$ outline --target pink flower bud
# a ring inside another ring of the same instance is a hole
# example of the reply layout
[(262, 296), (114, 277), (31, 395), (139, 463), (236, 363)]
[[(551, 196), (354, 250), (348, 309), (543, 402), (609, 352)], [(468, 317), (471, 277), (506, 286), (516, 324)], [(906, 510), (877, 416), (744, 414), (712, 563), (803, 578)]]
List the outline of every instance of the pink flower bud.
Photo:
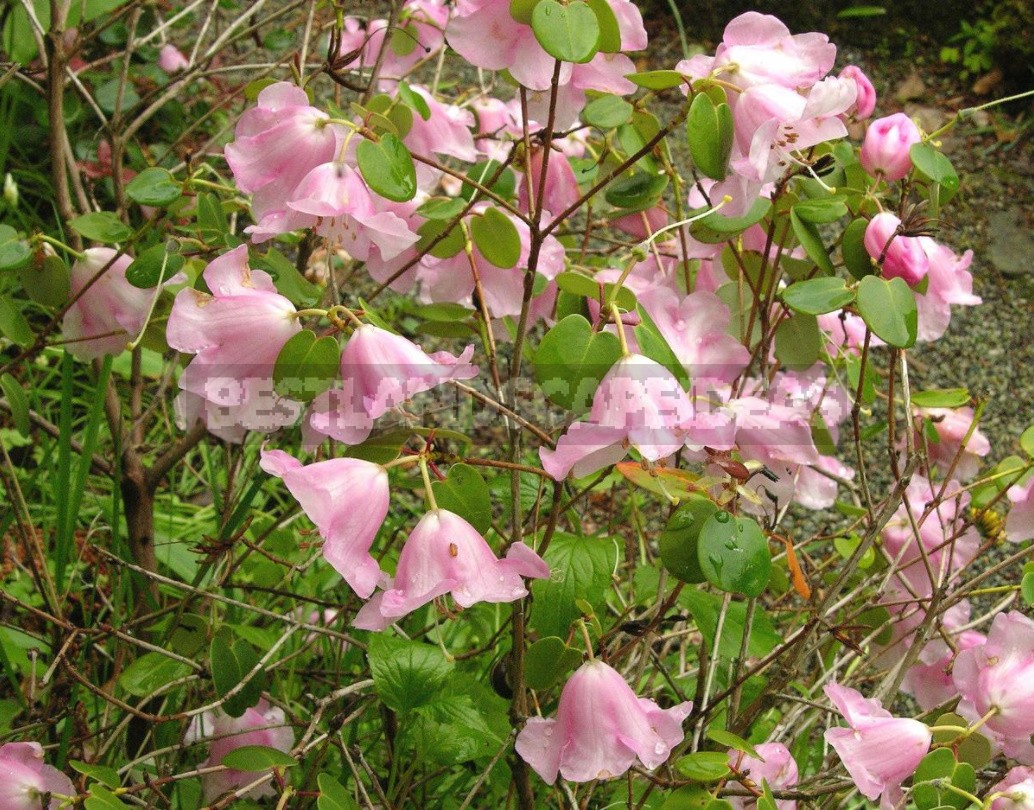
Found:
[(1001, 781), (996, 784), (989, 790), (988, 794), (1005, 794), (991, 803), (991, 810), (1034, 810), (1034, 768), (1020, 766), (1012, 768)]
[(164, 44), (159, 52), (158, 65), (164, 72), (170, 74), (189, 68), (189, 62), (185, 55), (177, 48), (171, 44)]
[(876, 102), (876, 93), (874, 87), (868, 77), (856, 65), (848, 65), (839, 74), (840, 79), (853, 81), (857, 90), (854, 106), (849, 111), (857, 121), (869, 118), (875, 110)]
[(912, 168), (910, 153), (911, 145), (921, 142), (921, 134), (915, 123), (906, 115), (901, 112), (873, 121), (867, 129), (860, 155), (860, 162), (867, 173), (873, 176), (880, 174), (888, 181), (896, 181), (905, 177)]
[[(46, 793), (58, 794), (62, 796), (76, 796), (76, 791), (70, 779), (63, 773), (43, 762), (43, 749), (37, 742), (23, 743), (7, 743), (0, 747), (0, 805), (3, 810), (41, 810), (41, 796)], [(52, 797), (42, 810), (55, 810), (62, 802)]]
[(929, 269), (929, 259), (918, 237), (908, 237), (896, 234), (901, 222), (895, 214), (884, 212), (873, 217), (866, 229), (863, 240), (866, 250), (873, 259), (878, 262), (882, 261), (882, 274), (884, 278), (900, 277), (910, 285), (915, 285), (925, 277)]
[(683, 740), (682, 723), (693, 708), (689, 701), (663, 711), (653, 700), (638, 697), (616, 670), (599, 660), (590, 660), (579, 668), (569, 679), (562, 690), (555, 718), (532, 717), (516, 738), (515, 751), (549, 784), (554, 784), (559, 773), (567, 780), (577, 782), (613, 778), (626, 772), (638, 758), (646, 768), (656, 768), (666, 761), (674, 747)]

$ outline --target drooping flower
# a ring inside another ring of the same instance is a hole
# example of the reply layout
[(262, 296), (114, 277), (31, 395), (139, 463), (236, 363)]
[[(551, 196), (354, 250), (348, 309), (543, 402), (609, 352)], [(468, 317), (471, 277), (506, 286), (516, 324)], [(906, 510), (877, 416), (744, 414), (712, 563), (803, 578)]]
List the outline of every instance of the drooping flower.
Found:
[(918, 315), (918, 341), (932, 341), (938, 339), (947, 331), (950, 322), (952, 305), (972, 306), (982, 303), (982, 298), (973, 294), (973, 278), (969, 270), (974, 253), (969, 249), (959, 256), (946, 246), (938, 243), (930, 237), (920, 236), (918, 240), (928, 259), (927, 288), (925, 294), (916, 296)]
[[(118, 252), (105, 246), (85, 249), (83, 258), (76, 261), (71, 268), (71, 296), (80, 295), (66, 312), (62, 324), (62, 331), (70, 353), (81, 359), (94, 359), (109, 354), (120, 354), (144, 327), (154, 290), (141, 289), (131, 285), (124, 275), (134, 259), (127, 255), (118, 256)], [(104, 273), (83, 292), (84, 288), (106, 266)]]
[(873, 217), (866, 228), (863, 240), (866, 250), (873, 259), (878, 262), (882, 261), (882, 275), (886, 278), (900, 277), (910, 285), (915, 285), (927, 275), (929, 268), (929, 259), (918, 237), (901, 236), (897, 231), (902, 221), (891, 212), (882, 212)]
[(1007, 491), (1007, 496), (1012, 504), (1005, 523), (1005, 537), (1012, 542), (1020, 542), (1030, 539), (1034, 539), (1034, 476), (1024, 484), (1017, 484), (1010, 487)]
[(0, 747), (0, 806), (5, 810), (56, 810), (63, 801), (52, 796), (45, 806), (41, 802), (41, 797), (48, 793), (65, 797), (76, 796), (77, 792), (69, 778), (62, 772), (44, 762), (42, 745), (35, 742), (21, 743), (6, 743)]
[[(248, 709), (239, 717), (235, 718), (218, 709), (194, 716), (184, 741), (191, 743), (210, 740), (208, 756), (203, 766), (217, 766), (232, 751), (245, 746), (259, 745), (289, 752), (294, 743), (294, 731), (286, 722), (283, 710), (270, 704), (262, 697), (257, 705)], [(245, 772), (229, 769), (201, 775), (206, 803), (223, 794), (249, 784), (260, 776), (262, 772)], [(247, 793), (246, 798), (259, 799), (277, 793), (268, 780)]]
[(990, 788), (987, 795), (1004, 794), (992, 802), (989, 810), (1034, 810), (1034, 769), (1023, 766), (1011, 768), (1003, 779)]
[(423, 516), (414, 529), (402, 549), (394, 579), (361, 609), (353, 625), (362, 629), (379, 630), (438, 597), (450, 593), (459, 607), (469, 607), (478, 602), (511, 602), (528, 594), (523, 578), (547, 578), (550, 572), (547, 564), (529, 547), (521, 542), (512, 544), (503, 559), (499, 559), (479, 532), (459, 515), (444, 509), (434, 509)]
[(324, 540), (323, 555), (361, 598), (368, 598), (378, 585), (384, 585), (388, 579), (370, 553), (370, 548), (388, 512), (389, 502), (388, 475), (383, 467), (368, 461), (352, 458), (336, 458), (303, 466), (298, 460), (281, 451), (262, 451), (260, 464), (263, 470), (282, 479), (305, 513), (316, 525)]
[(878, 175), (889, 181), (902, 180), (912, 168), (910, 153), (910, 147), (921, 141), (922, 137), (917, 125), (905, 113), (896, 113), (889, 116), (875, 120), (868, 126), (860, 153), (860, 163), (867, 173), (874, 177)]
[(277, 356), (289, 338), (300, 330), (294, 305), (278, 292), (270, 276), (265, 271), (249, 269), (247, 247), (243, 245), (211, 261), (203, 273), (211, 294), (186, 287), (177, 294), (167, 324), (167, 339), (170, 347), (195, 356), (180, 375), (179, 388), (225, 411), (227, 418), (219, 424), (225, 428), (231, 420), (243, 428), (268, 432), (297, 419), (299, 409), (281, 407), (285, 401), (273, 389), (272, 373)]
[(1034, 732), (1034, 622), (1016, 610), (995, 615), (985, 644), (958, 652), (953, 669), (953, 679), (962, 699), (957, 712), (968, 720), (975, 721), (993, 712), (983, 727), (993, 735), (1006, 754), (1025, 764), (1034, 765), (1034, 747), (1031, 743), (1031, 736)]
[[(762, 759), (755, 758), (735, 749), (730, 750), (728, 756), (730, 766), (750, 781), (755, 788), (759, 789), (764, 781), (774, 790), (792, 789), (798, 782), (798, 766), (788, 748), (779, 742), (758, 744), (755, 749)], [(754, 799), (740, 796), (729, 796), (725, 799), (737, 810), (753, 810), (758, 805)], [(797, 802), (793, 800), (776, 799), (777, 810), (795, 810)], [(740, 780), (731, 780), (729, 785), (743, 785)]]
[(932, 733), (929, 727), (914, 719), (893, 717), (877, 700), (865, 698), (855, 690), (832, 682), (824, 687), (825, 694), (848, 723), (849, 728), (830, 728), (825, 731), (825, 739), (836, 751), (860, 793), (871, 801), (881, 796), (881, 806), (886, 810), (895, 806), (902, 796), (901, 783), (912, 775), (929, 749), (932, 739)]
[(600, 660), (591, 660), (582, 665), (569, 679), (562, 690), (555, 718), (532, 717), (518, 735), (515, 744), (516, 752), (549, 784), (554, 784), (559, 773), (569, 781), (580, 782), (617, 777), (626, 772), (637, 759), (647, 768), (655, 768), (662, 764), (684, 737), (682, 723), (692, 710), (692, 703), (685, 702), (666, 710), (660, 708), (653, 700), (638, 697), (619, 672)]

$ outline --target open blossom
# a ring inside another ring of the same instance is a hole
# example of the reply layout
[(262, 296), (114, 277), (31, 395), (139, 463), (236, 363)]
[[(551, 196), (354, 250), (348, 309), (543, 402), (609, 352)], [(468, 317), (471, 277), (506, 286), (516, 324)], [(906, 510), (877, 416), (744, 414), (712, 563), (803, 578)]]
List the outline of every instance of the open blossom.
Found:
[(922, 137), (917, 125), (904, 112), (874, 120), (867, 129), (860, 153), (860, 163), (867, 173), (873, 176), (880, 175), (886, 180), (895, 181), (903, 179), (913, 167), (910, 152), (910, 147), (921, 141)]
[[(81, 359), (94, 359), (109, 354), (119, 354), (143, 330), (155, 291), (135, 287), (126, 280), (125, 272), (134, 259), (127, 255), (117, 256), (117, 251), (103, 246), (85, 249), (83, 258), (76, 260), (71, 269), (71, 296), (80, 295), (66, 312), (62, 324), (62, 331), (65, 341), (75, 341), (67, 344), (68, 352)], [(87, 284), (109, 263), (103, 274), (82, 293)]]
[[(228, 754), (240, 747), (258, 745), (288, 752), (294, 744), (294, 730), (286, 723), (283, 709), (271, 706), (263, 697), (256, 706), (248, 709), (239, 717), (235, 718), (218, 709), (195, 716), (184, 739), (189, 743), (210, 740), (208, 757), (202, 767), (219, 765)], [(228, 769), (204, 774), (202, 779), (205, 801), (210, 802), (219, 796), (253, 782), (260, 776), (260, 772), (245, 772)], [(254, 800), (277, 794), (270, 779), (244, 795)]]
[[(737, 772), (746, 776), (755, 788), (759, 788), (765, 781), (772, 790), (792, 789), (798, 782), (798, 766), (788, 748), (780, 743), (763, 743), (754, 747), (761, 759), (755, 758), (735, 749), (728, 751), (729, 765)], [(740, 796), (729, 796), (725, 799), (733, 806), (734, 810), (752, 810), (758, 805), (754, 799)], [(777, 810), (795, 810), (797, 802), (793, 800), (776, 800)], [(730, 785), (738, 785), (742, 782), (730, 780)]]
[(361, 598), (368, 598), (378, 585), (384, 585), (388, 579), (369, 551), (390, 507), (387, 471), (381, 466), (365, 460), (350, 458), (336, 458), (303, 466), (298, 460), (281, 451), (262, 451), (260, 462), (263, 470), (282, 479), (305, 513), (316, 525), (324, 540), (323, 555)]
[(863, 239), (866, 250), (873, 259), (878, 262), (882, 261), (882, 275), (886, 278), (900, 277), (910, 285), (915, 285), (927, 275), (929, 268), (929, 259), (918, 237), (901, 236), (897, 231), (902, 222), (897, 216), (889, 212), (883, 212), (876, 215), (867, 225)]
[(918, 341), (932, 341), (938, 339), (947, 331), (950, 322), (952, 305), (972, 306), (982, 303), (982, 298), (973, 294), (973, 278), (969, 269), (974, 254), (970, 249), (959, 256), (946, 246), (938, 243), (930, 237), (920, 236), (918, 240), (928, 260), (927, 287), (925, 294), (916, 296), (918, 315)]
[(861, 794), (872, 801), (882, 796), (881, 806), (886, 810), (895, 806), (902, 798), (901, 783), (914, 773), (919, 764), (928, 751), (932, 740), (932, 733), (929, 727), (914, 719), (893, 717), (877, 700), (865, 698), (855, 690), (832, 682), (824, 687), (825, 694), (848, 723), (849, 728), (830, 728), (825, 731), (825, 741), (834, 748)]
[(992, 802), (990, 810), (1034, 810), (1034, 771), (1029, 767), (1019, 766), (1011, 769), (1002, 780), (990, 788), (987, 795), (1004, 794)]
[(211, 294), (187, 287), (178, 293), (168, 320), (167, 339), (170, 347), (195, 356), (179, 376), (180, 389), (226, 411), (241, 427), (268, 432), (297, 419), (297, 410), (277, 408), (282, 399), (273, 390), (272, 374), (277, 356), (288, 339), (300, 330), (294, 305), (278, 292), (270, 276), (265, 271), (249, 269), (247, 247), (243, 245), (210, 262), (203, 274)]
[(573, 470), (580, 477), (617, 462), (625, 455), (628, 444), (633, 445), (647, 461), (656, 461), (675, 453), (683, 444), (685, 437), (683, 426), (693, 418), (693, 409), (686, 394), (673, 374), (658, 363), (642, 355), (629, 355), (616, 362), (604, 377), (594, 395), (591, 411), (586, 421), (574, 423), (560, 439), (555, 450), (541, 448), (540, 455), (544, 469), (556, 480), (562, 480)]
[(1007, 755), (1015, 758), (1024, 764), (1034, 765), (1034, 747), (1031, 743), (1031, 736), (1034, 732), (1034, 622), (1016, 610), (995, 615), (985, 644), (962, 651), (957, 655), (952, 673), (955, 685), (963, 698), (957, 712), (968, 720), (975, 721), (993, 712), (983, 727), (991, 733)]
[(515, 744), (516, 751), (547, 784), (553, 784), (560, 773), (567, 781), (580, 782), (617, 777), (624, 773), (638, 760), (648, 769), (656, 768), (667, 760), (673, 748), (683, 740), (682, 723), (692, 710), (692, 703), (685, 702), (666, 710), (660, 708), (653, 700), (638, 697), (620, 674), (601, 660), (590, 660), (581, 666), (569, 679), (562, 690), (555, 718), (531, 717), (518, 735)]
[(48, 793), (68, 797), (78, 794), (70, 779), (63, 773), (43, 761), (43, 749), (38, 742), (22, 743), (5, 743), (0, 748), (0, 808), (7, 810), (55, 810), (62, 804), (62, 800), (52, 797), (46, 805), (41, 804), (41, 795)]
[(932, 408), (918, 409), (918, 416), (924, 419), (929, 419), (940, 441), (927, 443), (927, 451), (930, 462), (937, 465), (942, 474), (946, 474), (953, 463), (955, 464), (953, 477), (965, 482), (978, 472), (981, 463), (980, 459), (988, 455), (991, 449), (988, 439), (978, 428), (974, 429), (963, 449), (962, 444), (971, 428), (975, 411), (969, 407), (962, 408)]
[(547, 578), (550, 572), (547, 564), (529, 547), (522, 542), (512, 544), (503, 559), (498, 559), (482, 535), (459, 515), (444, 509), (434, 509), (423, 516), (403, 546), (394, 580), (360, 610), (353, 625), (362, 629), (379, 630), (438, 597), (450, 593), (458, 606), (467, 607), (479, 602), (511, 602), (528, 594), (523, 578)]
[(1005, 537), (1012, 542), (1020, 542), (1030, 539), (1034, 539), (1034, 476), (1024, 484), (1017, 484), (1010, 487), (1007, 491), (1007, 496), (1012, 504), (1005, 523)]

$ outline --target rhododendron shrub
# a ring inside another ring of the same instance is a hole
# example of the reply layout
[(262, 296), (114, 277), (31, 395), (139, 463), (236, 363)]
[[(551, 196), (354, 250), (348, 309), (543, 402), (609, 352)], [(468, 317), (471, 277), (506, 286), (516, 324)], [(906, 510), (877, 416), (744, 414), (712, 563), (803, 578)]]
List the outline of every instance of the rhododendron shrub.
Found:
[[(1009, 808), (1034, 805), (1034, 567), (1034, 428), (1006, 447), (992, 443), (981, 386), (934, 388), (913, 352), (949, 332), (958, 307), (975, 307), (973, 254), (940, 224), (962, 182), (939, 145), (968, 111), (927, 132), (821, 32), (794, 32), (773, 16), (750, 11), (730, 21), (720, 42), (674, 65), (657, 61), (639, 5), (628, 0), (398, 0), (384, 9), (356, 3), (166, 9), (136, 8), (109, 30), (89, 5), (29, 20), (47, 52), (27, 83), (48, 95), (54, 227), (0, 226), (0, 311), (5, 557), (0, 656), (0, 809), (30, 807), (604, 807), (789, 809), (810, 806)], [(74, 116), (97, 115), (105, 139), (83, 140)]]

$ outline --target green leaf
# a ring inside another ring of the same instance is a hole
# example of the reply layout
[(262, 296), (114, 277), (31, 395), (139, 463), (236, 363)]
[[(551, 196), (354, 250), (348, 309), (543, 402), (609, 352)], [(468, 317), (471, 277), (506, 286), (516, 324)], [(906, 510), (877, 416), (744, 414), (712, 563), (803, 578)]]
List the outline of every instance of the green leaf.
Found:
[(876, 273), (876, 267), (864, 244), (864, 236), (867, 226), (867, 221), (863, 218), (854, 220), (848, 225), (844, 232), (841, 244), (841, 251), (845, 267), (857, 280)]
[(609, 130), (628, 123), (631, 119), (634, 110), (633, 106), (622, 98), (612, 94), (607, 94), (593, 100), (583, 109), (581, 117), (585, 123), (603, 130)]
[(887, 7), (879, 5), (860, 5), (858, 6), (851, 6), (838, 11), (836, 15), (838, 19), (851, 19), (866, 18), (885, 15), (887, 12)]
[(637, 170), (634, 174), (624, 176), (610, 184), (604, 193), (605, 201), (614, 207), (630, 212), (645, 210), (655, 205), (668, 185), (669, 179), (666, 174), (651, 174)]
[(419, 642), (405, 640), (381, 634), (371, 636), (367, 653), (376, 692), (388, 707), (397, 712), (406, 712), (432, 703), (439, 697), (446, 682), (454, 667), (437, 647)]
[(557, 532), (545, 555), (545, 561), (550, 565), (551, 575), (548, 580), (536, 580), (532, 585), (534, 604), (530, 623), (543, 636), (567, 636), (572, 623), (583, 614), (575, 602), (583, 600), (596, 607), (602, 603), (611, 580), (611, 574), (617, 562), (617, 546), (611, 538), (590, 536), (583, 537)]
[(621, 35), (619, 23), (615, 14), (607, 0), (585, 0), (596, 16), (600, 31), (598, 43), (598, 51), (604, 53), (617, 53), (621, 51)]
[(718, 781), (730, 773), (727, 754), (720, 752), (711, 752), (700, 751), (682, 757), (675, 762), (675, 769), (684, 777), (696, 782), (709, 783)]
[(854, 300), (855, 294), (853, 290), (848, 289), (843, 279), (836, 277), (823, 277), (797, 282), (783, 290), (782, 297), (787, 306), (796, 312), (812, 315), (819, 315), (841, 309)]
[(937, 389), (925, 391), (916, 391), (911, 394), (912, 406), (924, 408), (958, 408), (969, 404), (971, 397), (967, 388), (952, 388), (950, 389)]
[(621, 355), (620, 342), (616, 336), (608, 332), (593, 332), (590, 323), (580, 315), (574, 314), (566, 317), (549, 330), (543, 337), (534, 355), (534, 377), (544, 394), (553, 402), (569, 410), (581, 412), (587, 408), (601, 380)]
[(492, 526), (492, 510), (489, 489), (480, 473), (470, 465), (459, 463), (451, 466), (445, 480), (432, 482), (432, 488), (439, 507), (455, 513), (466, 520), (480, 533), (485, 534)]
[(100, 782), (106, 786), (113, 789), (118, 788), (121, 784), (121, 780), (116, 769), (111, 767), (98, 764), (84, 762), (76, 760), (69, 760), (69, 764), (74, 770), (95, 780)]
[(471, 218), (469, 225), (472, 239), (485, 259), (495, 266), (504, 269), (513, 268), (519, 260), (521, 251), (521, 240), (517, 229), (508, 215), (491, 205), (481, 215)]
[(0, 333), (19, 346), (28, 347), (33, 343), (34, 335), (27, 321), (18, 307), (11, 299), (5, 296), (0, 296)]
[(126, 270), (126, 278), (133, 286), (146, 289), (153, 288), (166, 281), (181, 270), (186, 260), (176, 251), (174, 243), (167, 242), (155, 245), (144, 251), (135, 258)]
[(747, 213), (738, 217), (727, 217), (722, 215), (721, 211), (713, 212), (690, 225), (690, 233), (698, 240), (710, 244), (715, 244), (732, 240), (738, 235), (753, 225), (758, 223), (768, 215), (773, 204), (768, 199), (758, 198)]
[(687, 134), (690, 153), (696, 168), (707, 177), (717, 180), (724, 180), (728, 171), (728, 164), (733, 143), (734, 130), (731, 109), (726, 102), (715, 103), (707, 93), (700, 92), (696, 94), (691, 104), (687, 120)]
[(345, 788), (327, 773), (320, 773), (317, 778), (317, 782), (320, 794), (317, 800), (317, 810), (359, 810), (359, 806)]
[(796, 314), (778, 324), (775, 335), (775, 355), (782, 365), (792, 370), (806, 370), (816, 363), (824, 343), (824, 338), (814, 315)]
[(834, 222), (847, 215), (849, 211), (843, 196), (833, 196), (814, 199), (803, 200), (794, 204), (792, 209), (800, 219), (810, 223), (822, 224)]
[(582, 653), (578, 650), (567, 646), (563, 640), (556, 636), (548, 636), (537, 641), (528, 648), (525, 655), (525, 681), (528, 687), (537, 690), (545, 690), (555, 685), (569, 672), (582, 662)]
[(817, 229), (812, 223), (805, 220), (796, 212), (796, 205), (790, 212), (791, 223), (794, 233), (809, 258), (820, 268), (828, 273), (832, 273), (834, 269), (829, 254)]
[[(488, 185), (488, 181), (498, 172), (501, 165), (498, 161), (489, 160), (476, 163), (466, 172), (467, 178), (489, 189), (500, 198), (508, 200), (514, 197), (516, 189), (516, 176), (510, 168), (504, 168), (494, 182)], [(480, 193), (474, 186), (465, 182), (460, 191), (461, 198), (468, 202), (472, 199), (475, 193)]]
[(857, 307), (860, 315), (872, 331), (889, 345), (899, 348), (908, 348), (915, 344), (918, 327), (918, 312), (913, 293), (902, 278), (885, 279), (875, 276), (867, 276), (859, 283), (857, 295)]
[(198, 232), (204, 242), (220, 243), (229, 231), (229, 221), (218, 198), (214, 194), (206, 192), (197, 194), (196, 203)]
[(1024, 430), (1019, 439), (1019, 443), (1022, 450), (1029, 456), (1034, 457), (1034, 425), (1033, 425)]
[(673, 70), (654, 70), (627, 74), (623, 77), (640, 87), (650, 90), (661, 90), (677, 87), (687, 82), (685, 75)]
[(765, 589), (771, 573), (771, 555), (767, 541), (758, 523), (750, 517), (735, 517), (727, 512), (719, 511), (706, 520), (701, 529), (698, 545), (698, 558), (701, 569), (709, 582), (726, 592), (743, 594), (750, 597), (759, 596)]
[(299, 307), (304, 308), (316, 305), (323, 295), (323, 288), (307, 280), (298, 270), (295, 263), (274, 248), (270, 248), (265, 254), (252, 254), (251, 259), (252, 267), (267, 271), (274, 281), (277, 291)]
[(166, 207), (180, 198), (182, 191), (181, 185), (177, 183), (170, 172), (164, 168), (150, 167), (137, 175), (126, 185), (126, 194), (138, 204), (154, 207)]
[[(218, 696), (223, 697), (236, 688), (260, 660), (253, 647), (241, 639), (230, 644), (231, 636), (227, 629), (213, 636), (210, 648), (210, 666), (213, 680)], [(265, 674), (260, 671), (238, 692), (230, 698), (224, 701), (223, 710), (232, 717), (241, 717), (248, 708), (257, 704), (261, 696)]]
[(450, 220), (455, 218), (465, 207), (463, 198), (446, 198), (436, 197), (428, 200), (417, 209), (416, 213), (427, 219), (440, 220)]
[(186, 664), (156, 652), (148, 652), (133, 661), (119, 676), (119, 685), (127, 692), (136, 697), (150, 696), (170, 682), (186, 676), (192, 671)]
[(276, 748), (260, 745), (247, 745), (232, 750), (223, 757), (220, 763), (230, 769), (246, 772), (260, 772), (275, 768), (282, 768), (293, 767), (299, 763), (289, 754)]
[(68, 223), (71, 228), (85, 238), (102, 243), (115, 243), (125, 241), (131, 237), (133, 232), (130, 228), (120, 221), (116, 214), (111, 212), (93, 212), (75, 218)]
[(31, 253), (28, 243), (21, 239), (15, 229), (5, 224), (0, 224), (0, 270), (17, 269), (28, 262)]
[(124, 810), (130, 806), (121, 801), (118, 797), (99, 782), (94, 782), (89, 789), (89, 794), (84, 803), (85, 810)]
[(948, 158), (928, 142), (912, 144), (910, 151), (910, 156), (915, 167), (923, 176), (937, 184), (944, 190), (945, 195), (940, 197), (940, 202), (946, 202), (958, 190), (960, 183), (958, 175)]
[[(558, 288), (569, 293), (598, 301), (604, 301), (614, 294), (614, 283), (607, 283), (601, 284), (593, 278), (574, 271), (562, 272), (555, 278)], [(636, 308), (636, 295), (628, 288), (623, 286), (617, 291), (615, 302), (623, 310), (630, 311)]]
[(1026, 571), (1021, 578), (1020, 589), (1021, 595), (1025, 603), (1029, 606), (1034, 604), (1034, 571)]
[[(416, 92), (403, 80), (398, 86), (398, 90), (400, 98), (420, 115), (421, 119), (426, 121), (430, 119), (431, 112), (426, 100), (423, 96)], [(415, 44), (417, 40), (410, 38)]]
[(400, 139), (390, 132), (382, 136), (378, 142), (364, 140), (359, 143), (356, 154), (359, 168), (366, 183), (374, 192), (387, 199), (399, 202), (409, 201), (415, 196), (417, 189), (415, 166), (411, 155)]
[(541, 0), (533, 10), (531, 24), (537, 41), (548, 54), (558, 60), (576, 63), (590, 62), (597, 52), (601, 34), (601, 28), (596, 14), (590, 6), (582, 0), (575, 0), (564, 6), (557, 0)]
[(659, 538), (659, 547), (661, 559), (665, 569), (679, 580), (693, 584), (707, 581), (698, 559), (698, 544), (701, 529), (705, 523), (719, 509), (712, 501), (704, 496), (694, 495), (679, 506), (669, 519)]
[(719, 744), (741, 752), (760, 761), (764, 759), (753, 745), (747, 740), (729, 731), (711, 726), (706, 732), (706, 736), (713, 741)]
[(528, 25), (532, 24), (532, 19), (535, 6), (541, 1), (539, 0), (510, 0), (510, 4), (509, 8), (511, 16), (515, 21)]
[(58, 255), (46, 255), (41, 262), (28, 262), (17, 271), (24, 289), (32, 300), (45, 306), (58, 307), (66, 303), (70, 295), (70, 271), (64, 260)]
[(30, 430), (29, 404), (23, 388), (9, 373), (4, 373), (0, 378), (0, 387), (6, 397), (12, 420), (16, 430), (24, 437), (28, 438)]
[(274, 389), (282, 396), (304, 402), (310, 401), (333, 385), (340, 377), (340, 346), (333, 336), (317, 337), (312, 330), (302, 330), (294, 335), (284, 344), (277, 357), (273, 372)]

